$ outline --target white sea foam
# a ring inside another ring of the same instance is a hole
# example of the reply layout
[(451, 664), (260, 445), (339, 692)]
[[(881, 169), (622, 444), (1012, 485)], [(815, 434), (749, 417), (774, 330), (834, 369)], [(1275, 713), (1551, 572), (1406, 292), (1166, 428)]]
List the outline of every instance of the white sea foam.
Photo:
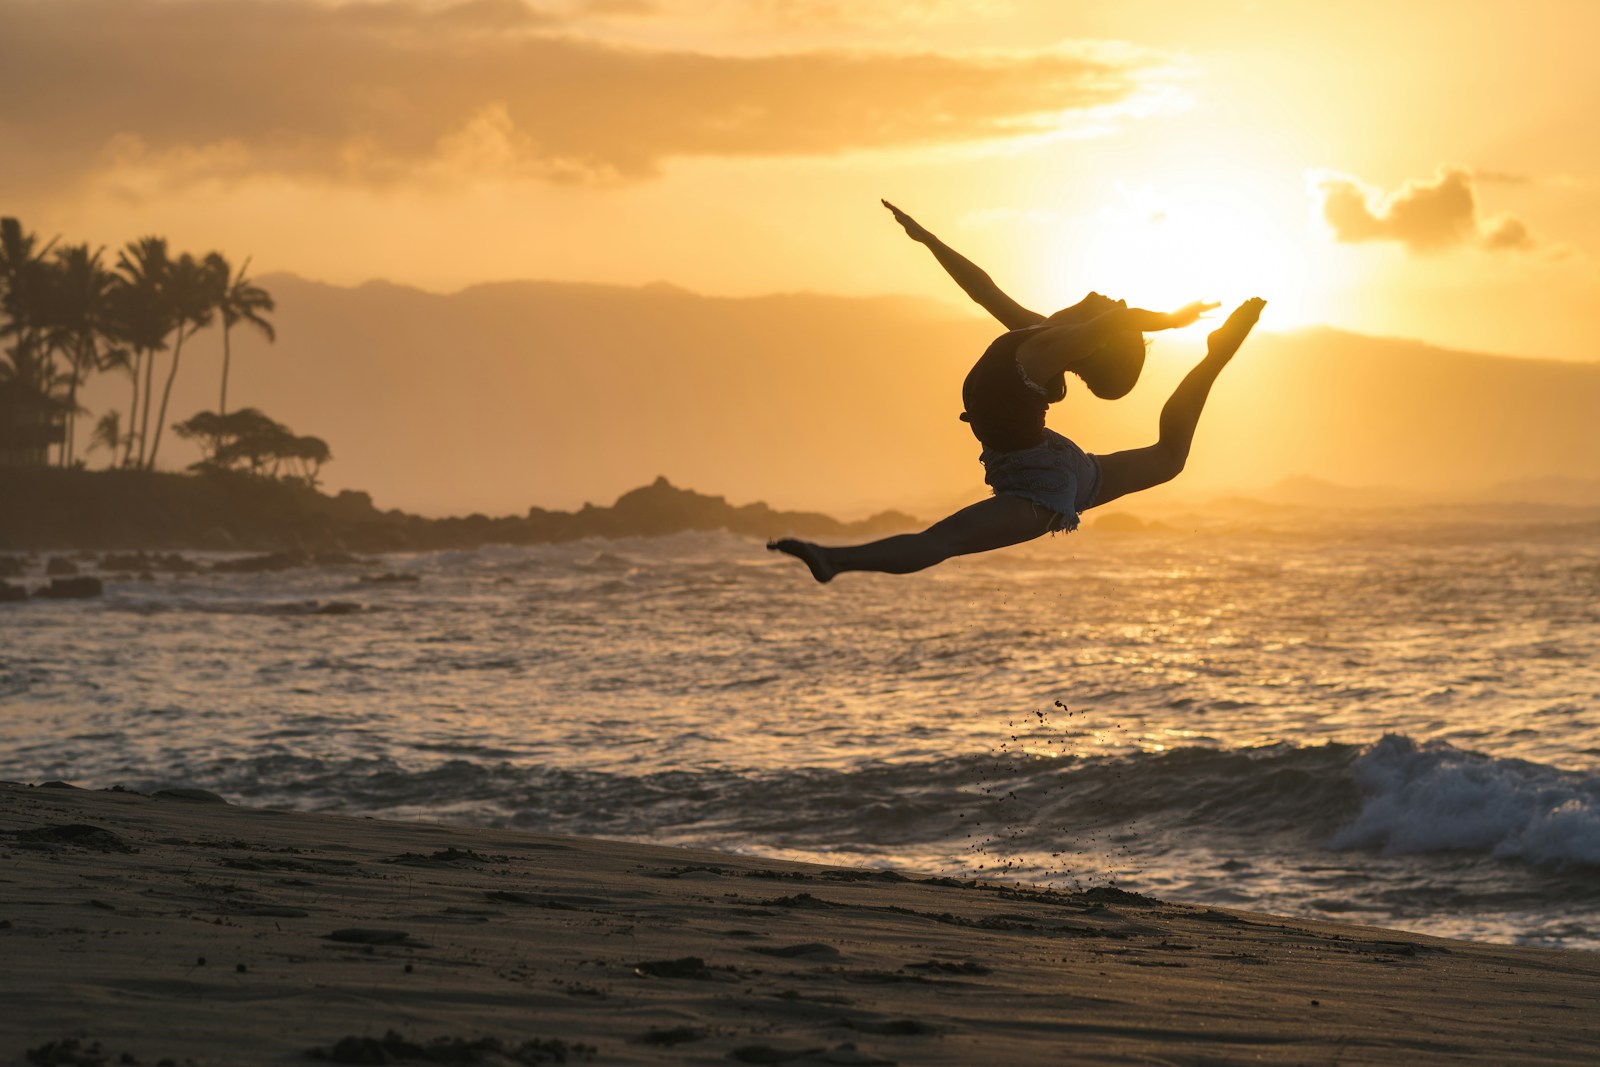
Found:
[(1360, 755), (1352, 766), (1358, 781), (1369, 794), (1355, 820), (1330, 840), (1334, 848), (1379, 848), (1390, 854), (1466, 851), (1486, 853), (1494, 857), (1549, 865), (1600, 864), (1600, 776), (1559, 769), (1519, 759), (1497, 758), (1462, 750), (1441, 742), (1418, 743), (1404, 736), (1387, 735)]

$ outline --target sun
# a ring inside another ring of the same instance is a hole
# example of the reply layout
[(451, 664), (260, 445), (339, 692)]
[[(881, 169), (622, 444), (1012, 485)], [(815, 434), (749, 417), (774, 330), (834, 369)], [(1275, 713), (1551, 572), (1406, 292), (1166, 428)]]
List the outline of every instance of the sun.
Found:
[(1085, 214), (1063, 216), (1061, 237), (1041, 253), (1040, 275), (1054, 279), (1063, 303), (1072, 303), (1088, 289), (1128, 301), (1129, 305), (1159, 310), (1174, 308), (1197, 299), (1224, 303), (1224, 310), (1251, 296), (1262, 296), (1271, 303), (1273, 328), (1300, 326), (1315, 321), (1313, 280), (1318, 268), (1301, 212), (1288, 217), (1272, 209), (1254, 181), (1236, 176), (1189, 175), (1176, 182), (1121, 187), (1113, 201)]

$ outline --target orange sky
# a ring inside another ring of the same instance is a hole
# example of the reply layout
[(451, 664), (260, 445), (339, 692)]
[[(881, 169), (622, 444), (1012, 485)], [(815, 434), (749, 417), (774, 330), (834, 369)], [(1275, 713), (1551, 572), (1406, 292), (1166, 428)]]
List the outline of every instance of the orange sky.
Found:
[(366, 0), (0, 0), (0, 206), (43, 234), (116, 245), (144, 233), (338, 284), (380, 277), (442, 291), (502, 277), (674, 283), (715, 295), (795, 290), (952, 296), (952, 289), (876, 207), (888, 195), (983, 264), (1024, 302), (1056, 306), (1096, 287), (1144, 304), (1267, 295), (1272, 327), (1319, 323), (1476, 350), (1582, 359), (1600, 358), (1600, 143), (1591, 126), (1600, 90), (1600, 6), (1587, 1), (1278, 3), (762, 0)]

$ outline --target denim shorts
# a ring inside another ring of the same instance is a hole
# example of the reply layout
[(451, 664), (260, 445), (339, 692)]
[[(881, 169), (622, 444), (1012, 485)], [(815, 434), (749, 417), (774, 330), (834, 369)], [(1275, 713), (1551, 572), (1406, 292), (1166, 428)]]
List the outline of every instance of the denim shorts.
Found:
[(1101, 474), (1099, 461), (1064, 436), (1046, 428), (1044, 439), (1037, 445), (1026, 449), (1004, 452), (985, 450), (979, 458), (985, 469), (985, 481), (995, 494), (1021, 497), (1056, 513), (1057, 519), (1050, 527), (1051, 532), (1070, 531), (1077, 527), (1080, 513), (1092, 506), (1100, 488)]

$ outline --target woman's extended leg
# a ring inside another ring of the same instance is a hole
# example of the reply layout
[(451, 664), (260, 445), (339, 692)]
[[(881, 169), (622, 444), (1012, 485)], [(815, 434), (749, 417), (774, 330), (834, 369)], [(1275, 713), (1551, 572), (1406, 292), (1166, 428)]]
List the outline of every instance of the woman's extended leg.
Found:
[(1182, 381), (1163, 408), (1159, 421), (1160, 437), (1155, 445), (1098, 456), (1101, 468), (1101, 486), (1092, 506), (1099, 506), (1119, 497), (1158, 485), (1176, 477), (1184, 468), (1198, 421), (1213, 383), (1243, 342), (1258, 319), (1266, 301), (1256, 298), (1247, 301), (1234, 311), (1223, 325), (1208, 336), (1208, 355)]
[(1001, 495), (968, 506), (919, 533), (893, 536), (861, 545), (828, 547), (789, 538), (768, 543), (769, 549), (793, 555), (807, 564), (817, 582), (827, 582), (840, 572), (856, 570), (902, 574), (924, 569), (951, 557), (992, 550), (1032, 540), (1047, 532), (1060, 518), (1054, 513), (1020, 497)]

